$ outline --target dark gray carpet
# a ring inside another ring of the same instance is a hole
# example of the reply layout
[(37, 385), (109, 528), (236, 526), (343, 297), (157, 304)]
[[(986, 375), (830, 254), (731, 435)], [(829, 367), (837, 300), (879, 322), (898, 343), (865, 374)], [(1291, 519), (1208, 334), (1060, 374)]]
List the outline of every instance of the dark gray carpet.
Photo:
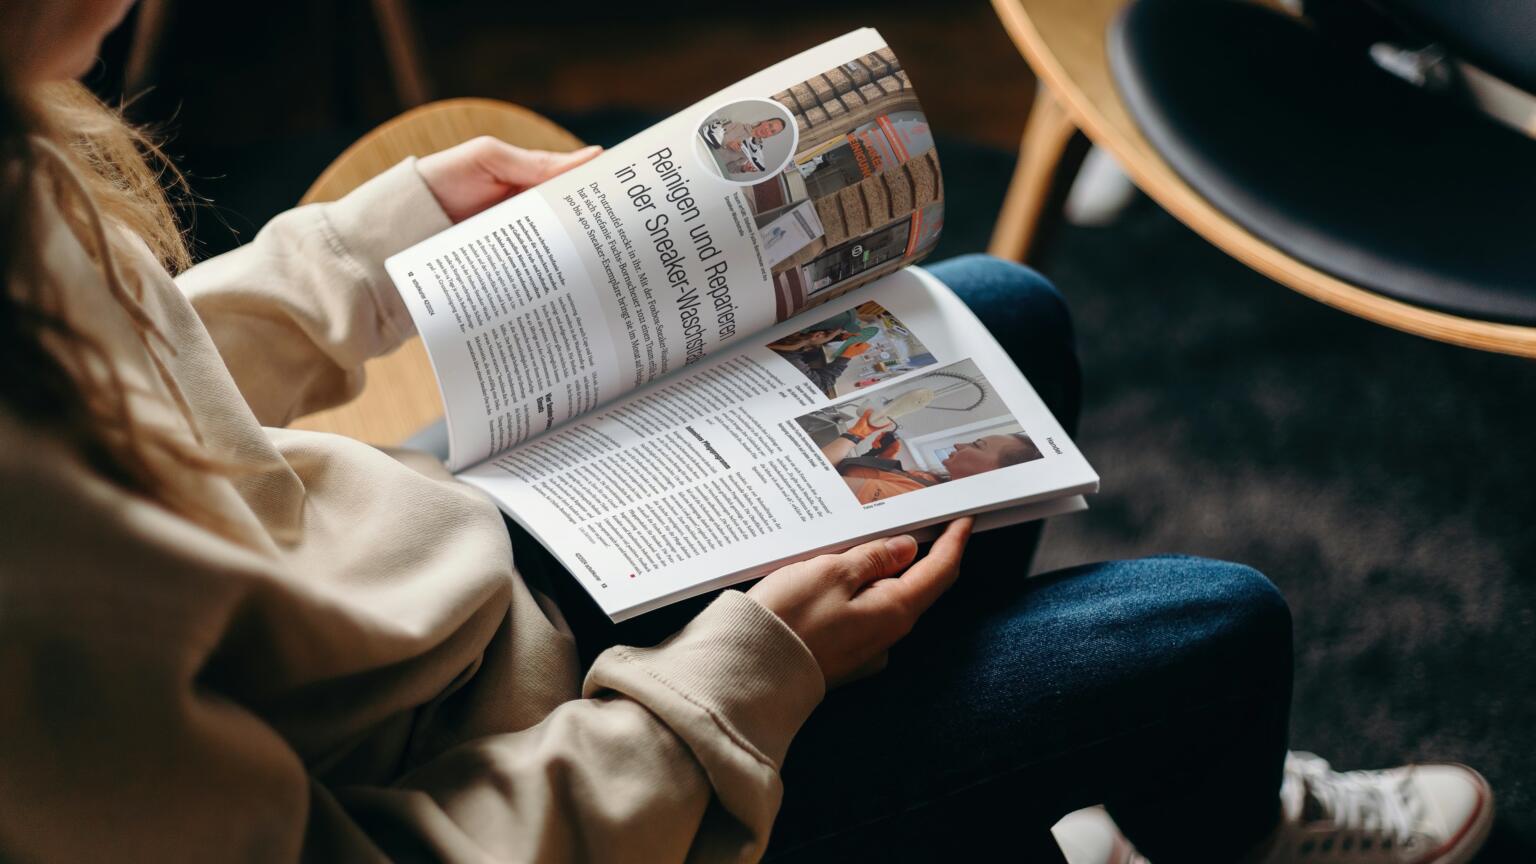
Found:
[[(1346, 768), (1385, 766), (1413, 760), (1457, 760), (1478, 767), (1495, 787), (1500, 820), (1479, 864), (1536, 861), (1536, 519), (1536, 363), (1447, 346), (1379, 327), (1306, 299), (1231, 260), (1143, 197), (1113, 225), (1103, 228), (1065, 228), (1046, 249), (1040, 267), (1059, 286), (1074, 310), (1087, 394), (1079, 443), (1103, 479), (1090, 511), (1051, 523), (1036, 567), (1048, 569), (1094, 560), (1176, 551), (1241, 561), (1266, 572), (1288, 597), (1295, 617), (1296, 677), (1291, 741)], [(1012, 155), (941, 141), (940, 152), (951, 203), (939, 257), (984, 249), (1012, 164)]]
[(1039, 563), (1049, 568), (1093, 559), (1175, 551), (1243, 561), (1267, 573), (1286, 594), (1294, 611), (1297, 666), (1292, 746), (1316, 750), (1342, 767), (1370, 767), (1417, 759), (1463, 760), (1484, 772), (1496, 789), (1501, 815), (1496, 841), (1479, 861), (1533, 861), (1536, 692), (1535, 494), (1536, 448), (1532, 448), (1536, 364), (1432, 343), (1363, 322), (1301, 297), (1230, 260), (1144, 199), (1115, 225), (1105, 229), (1067, 229), (1042, 265), (1075, 309), (1087, 397), (1080, 444), (1104, 479), (1090, 513), (1051, 524)]

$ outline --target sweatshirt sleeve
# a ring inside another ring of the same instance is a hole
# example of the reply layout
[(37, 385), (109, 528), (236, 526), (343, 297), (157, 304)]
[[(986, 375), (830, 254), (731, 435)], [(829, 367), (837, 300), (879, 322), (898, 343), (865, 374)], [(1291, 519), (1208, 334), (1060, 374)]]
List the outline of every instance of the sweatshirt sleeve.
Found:
[[(25, 523), (0, 528), (8, 554), (0, 566), (0, 687), (6, 694), (0, 714), (0, 860), (106, 860), (751, 861), (762, 854), (781, 799), (779, 768), (791, 738), (823, 695), (824, 682), (809, 649), (777, 617), (741, 592), (726, 592), (669, 641), (650, 649), (614, 647), (595, 662), (580, 693), (525, 728), (478, 735), (412, 760), (401, 743), (400, 770), (366, 778), (345, 775), (304, 742), (303, 729), (335, 723), (378, 674), (408, 682), (421, 634), (393, 632), (325, 598), (282, 586), (256, 553), (245, 553), (156, 507), (139, 505), (125, 523), (120, 499), (105, 493), (38, 494), (51, 480), (38, 468), (27, 470), (32, 500)], [(298, 689), (273, 690), (283, 666), (304, 670), (354, 660), (360, 651), (373, 660), (361, 678), (311, 682)], [(62, 525), (91, 525), (77, 544), (48, 543)]]
[(363, 363), (398, 347), (415, 329), (383, 265), (385, 258), (449, 227), (449, 220), (415, 168), (415, 159), (407, 159), (335, 202), (301, 207), (276, 216), (246, 245), (196, 265), (176, 280), (198, 312), (245, 398), (263, 425), (280, 426), (308, 413), (345, 402), (363, 389)]
[(584, 698), (567, 702), (530, 730), (465, 742), (385, 788), (337, 789), (337, 806), (390, 856), (427, 849), (424, 859), (454, 861), (484, 856), (504, 861), (755, 861), (763, 854), (783, 793), (778, 771), (791, 739), (825, 692), (821, 672), (806, 647), (779, 619), (743, 593), (727, 591), (670, 641), (651, 649), (616, 647), (598, 657), (585, 682)]

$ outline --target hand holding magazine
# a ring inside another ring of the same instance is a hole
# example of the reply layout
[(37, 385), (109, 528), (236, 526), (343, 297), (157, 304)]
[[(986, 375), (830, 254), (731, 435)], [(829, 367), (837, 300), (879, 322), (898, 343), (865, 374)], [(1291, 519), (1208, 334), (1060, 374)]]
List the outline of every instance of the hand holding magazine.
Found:
[(979, 530), (1082, 508), (1098, 477), (997, 343), (957, 297), (914, 263), (935, 246), (943, 220), (943, 184), (932, 136), (907, 75), (877, 32), (865, 28), (823, 44), (731, 86), (571, 171), (434, 236), (386, 262), (428, 349), (446, 407), (450, 469), (483, 491), (558, 557), (614, 621), (768, 572), (792, 560), (975, 513)]

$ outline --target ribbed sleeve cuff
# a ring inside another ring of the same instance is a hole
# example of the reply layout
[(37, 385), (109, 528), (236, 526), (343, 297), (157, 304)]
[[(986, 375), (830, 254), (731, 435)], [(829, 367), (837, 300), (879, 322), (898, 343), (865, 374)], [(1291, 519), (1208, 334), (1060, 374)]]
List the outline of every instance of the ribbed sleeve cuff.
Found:
[(679, 720), (692, 727), (705, 718), (736, 745), (778, 770), (793, 736), (825, 694), (825, 682), (815, 658), (799, 637), (772, 612), (739, 591), (726, 591), (677, 634), (654, 648), (615, 647), (597, 659), (583, 687), (589, 697), (606, 689), (622, 693), (649, 707), (688, 740), (691, 731), (677, 728)]
[(324, 221), (331, 232), (332, 245), (339, 247), (336, 251), (347, 258), (351, 268), (366, 284), (377, 304), (384, 324), (402, 338), (414, 332), (414, 324), (384, 267), (385, 259), (449, 227), (451, 222), (416, 169), (416, 158), (410, 157), (371, 179), (341, 199), (321, 206)]

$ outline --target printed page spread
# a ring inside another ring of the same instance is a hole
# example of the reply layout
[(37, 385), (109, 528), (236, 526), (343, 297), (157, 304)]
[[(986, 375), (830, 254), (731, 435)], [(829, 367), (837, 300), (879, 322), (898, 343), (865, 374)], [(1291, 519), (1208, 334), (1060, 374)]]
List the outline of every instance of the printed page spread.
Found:
[(615, 620), (761, 574), (788, 561), (971, 513), (986, 513), (994, 525), (1081, 508), (1080, 494), (1098, 488), (1095, 473), (991, 335), (952, 292), (920, 268), (908, 268), (798, 317), (687, 370), (459, 474), (460, 478), (481, 488), (554, 553)]
[(486, 211), (388, 260), (387, 265), (427, 346), (444, 398), (450, 442), (449, 468), (463, 469), (711, 355), (725, 346), (923, 257), (936, 241), (943, 221), (942, 182), (932, 136), (907, 74), (878, 33), (866, 28), (823, 44), (726, 88), (569, 172)]
[(943, 222), (943, 183), (932, 134), (906, 72), (877, 32), (866, 28), (825, 43), (710, 96), (587, 163), (430, 238), (386, 262), (431, 358), (446, 409), (450, 469), (492, 498), (552, 552), (615, 621), (764, 573), (785, 563), (897, 531), (922, 531), (959, 515), (976, 514), (981, 529), (1082, 509), (1098, 478), (1003, 350), (955, 295), (914, 264), (936, 244)]

